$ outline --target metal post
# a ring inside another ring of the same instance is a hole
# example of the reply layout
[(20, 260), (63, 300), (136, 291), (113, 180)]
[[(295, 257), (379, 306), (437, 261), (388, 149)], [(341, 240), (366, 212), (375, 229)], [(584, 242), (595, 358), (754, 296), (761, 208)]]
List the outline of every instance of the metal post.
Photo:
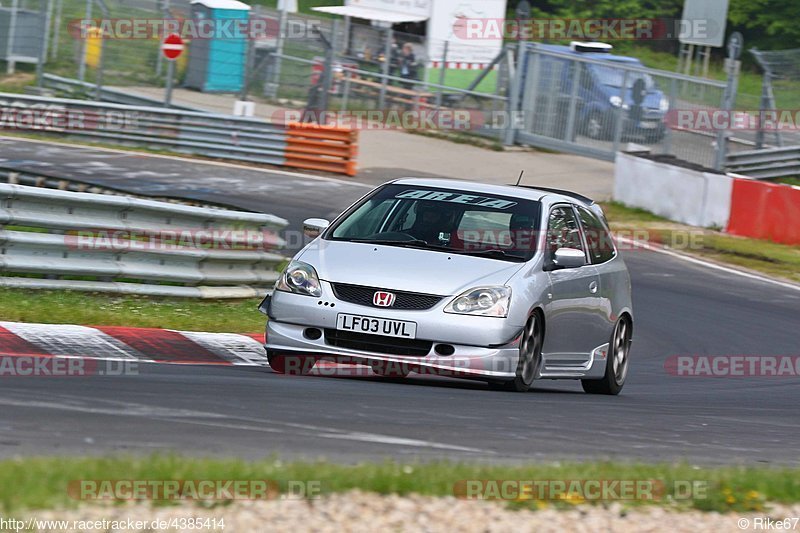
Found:
[(771, 82), (771, 75), (770, 71), (765, 71), (762, 78), (762, 88), (760, 101), (759, 120), (759, 125), (756, 136), (756, 148), (761, 149), (764, 147), (765, 135), (763, 124), (765, 116), (765, 112), (768, 108), (769, 104), (769, 86)]
[(387, 87), (390, 68), (392, 46), (393, 32), (390, 25), (386, 30), (386, 40), (384, 54), (384, 62), (382, 72), (383, 76), (379, 96), (378, 109), (385, 109), (385, 104)]
[(56, 0), (56, 11), (54, 27), (54, 33), (52, 41), (51, 52), (51, 59), (56, 59), (58, 55), (60, 36), (61, 23), (63, 8), (63, 0)]
[(630, 72), (631, 71), (626, 70), (623, 78), (623, 82), (620, 91), (620, 106), (616, 108), (614, 114), (615, 118), (613, 139), (612, 154), (616, 154), (619, 149), (619, 147), (622, 135), (624, 118), (624, 112), (623, 107), (625, 104), (625, 98), (627, 90), (627, 82)]
[(580, 77), (583, 66), (580, 62), (575, 62), (573, 63), (575, 70), (572, 77), (572, 85), (570, 95), (570, 100), (567, 121), (567, 125), (564, 139), (569, 142), (574, 141), (575, 129), (575, 121), (578, 96), (578, 92), (580, 81)]
[(349, 94), (351, 87), (351, 73), (348, 69), (344, 71), (345, 78), (343, 88), (343, 96), (341, 102), (341, 111), (346, 111), (349, 101)]
[(37, 87), (41, 89), (43, 85), (44, 64), (47, 58), (48, 37), (49, 31), (49, 12), (51, 5), (51, 0), (40, 0), (40, 13), (44, 26), (44, 30), (42, 36), (41, 46), (36, 67), (36, 71)]
[[(729, 113), (733, 109), (737, 91), (738, 79), (738, 74), (736, 65), (736, 61), (733, 57), (729, 57), (728, 61), (726, 61), (727, 76), (727, 84), (723, 96), (722, 109)], [(715, 156), (714, 167), (715, 170), (722, 170), (724, 166), (727, 152), (727, 141), (730, 134), (727, 130), (720, 130), (717, 135), (717, 148)]]
[(96, 78), (96, 85), (95, 100), (100, 101), (102, 100), (102, 90), (104, 78), (104, 72), (106, 49), (105, 40), (101, 33), (98, 68)]
[(253, 70), (255, 51), (254, 45), (255, 43), (253, 39), (249, 39), (246, 41), (245, 56), (245, 67), (243, 76), (242, 85), (239, 96), (239, 100), (246, 101), (248, 96), (249, 82), (249, 76), (254, 75)]
[(173, 81), (175, 66), (175, 60), (168, 60), (167, 75), (165, 96), (164, 107), (171, 107), (172, 96), (173, 88)]
[(444, 86), (445, 82), (448, 55), (449, 41), (444, 41), (443, 53), (441, 63), (441, 69), (439, 75), (439, 82), (440, 87), (438, 89), (436, 99), (436, 109), (439, 110), (441, 106), (442, 102), (442, 86)]
[(517, 131), (519, 127), (515, 119), (515, 115), (519, 107), (520, 97), (520, 93), (522, 88), (523, 68), (524, 59), (527, 49), (527, 44), (523, 41), (519, 41), (517, 47), (516, 68), (511, 82), (512, 88), (508, 101), (508, 127), (505, 133), (503, 144), (507, 146), (514, 144)]
[(284, 47), (284, 42), (287, 29), (288, 14), (285, 8), (280, 11), (279, 28), (276, 45), (276, 51), (273, 57), (275, 61), (272, 72), (272, 82), (268, 96), (272, 98), (276, 98), (278, 94), (278, 90), (280, 82), (282, 58)]
[[(88, 39), (84, 35), (83, 37), (80, 49), (81, 51), (79, 61), (79, 65), (78, 78), (80, 81), (84, 81), (86, 69), (85, 58)], [(85, 12), (85, 16), (84, 20), (87, 21), (91, 20), (92, 14), (92, 4), (93, 0), (86, 0)], [(84, 24), (81, 24), (81, 29), (85, 28)]]
[(18, 7), (18, 0), (12, 0), (12, 4), (9, 22), (9, 30), (6, 50), (7, 70), (7, 74), (13, 74), (15, 70), (15, 63), (12, 58), (14, 54), (13, 50), (14, 46), (17, 13)]
[[(672, 78), (670, 84), (669, 107), (670, 111), (671, 110), (675, 109), (675, 105), (677, 100), (677, 80), (674, 78)], [(667, 124), (665, 139), (663, 147), (665, 154), (670, 154), (672, 151), (672, 131)]]
[(333, 44), (331, 41), (326, 48), (325, 53), (325, 62), (322, 81), (322, 94), (320, 100), (319, 110), (323, 112), (327, 111), (331, 93), (333, 80), (334, 58), (334, 49)]
[(47, 6), (44, 24), (45, 32), (44, 30), (43, 45), (43, 52), (42, 57), (47, 58), (50, 46), (50, 28), (52, 21), (53, 8), (53, 4), (52, 0), (46, 0)]

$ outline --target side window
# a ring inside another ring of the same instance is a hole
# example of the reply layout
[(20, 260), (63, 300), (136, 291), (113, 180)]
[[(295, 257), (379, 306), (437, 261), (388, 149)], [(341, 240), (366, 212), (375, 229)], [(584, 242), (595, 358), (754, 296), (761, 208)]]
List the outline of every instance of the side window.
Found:
[(615, 256), (615, 251), (612, 238), (605, 225), (598, 216), (587, 209), (580, 207), (578, 209), (579, 215), (585, 234), (591, 260), (592, 263), (597, 264), (605, 262), (611, 259)]
[(572, 208), (568, 206), (557, 206), (551, 210), (549, 217), (547, 235), (548, 249), (551, 256), (560, 248), (572, 248), (584, 251), (579, 225)]

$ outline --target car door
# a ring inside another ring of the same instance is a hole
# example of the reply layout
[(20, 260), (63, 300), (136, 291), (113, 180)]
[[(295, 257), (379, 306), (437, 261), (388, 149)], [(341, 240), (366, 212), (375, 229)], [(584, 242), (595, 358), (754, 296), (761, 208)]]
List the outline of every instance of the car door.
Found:
[(599, 303), (605, 324), (606, 342), (610, 340), (611, 334), (617, 319), (620, 309), (630, 305), (629, 290), (629, 278), (626, 267), (622, 261), (617, 259), (617, 251), (607, 225), (598, 214), (578, 205), (578, 212), (591, 262), (595, 265), (599, 276)]
[[(592, 351), (608, 340), (602, 340), (603, 332), (598, 296), (599, 278), (597, 268), (590, 262), (586, 249), (585, 239), (574, 207), (569, 204), (557, 204), (551, 208), (547, 221), (547, 245), (545, 262), (550, 284), (546, 309), (546, 329), (544, 351), (545, 370), (566, 369), (580, 369), (589, 364)], [(587, 257), (587, 265), (575, 268), (558, 268), (554, 263), (555, 251), (561, 248), (573, 248), (583, 251)]]

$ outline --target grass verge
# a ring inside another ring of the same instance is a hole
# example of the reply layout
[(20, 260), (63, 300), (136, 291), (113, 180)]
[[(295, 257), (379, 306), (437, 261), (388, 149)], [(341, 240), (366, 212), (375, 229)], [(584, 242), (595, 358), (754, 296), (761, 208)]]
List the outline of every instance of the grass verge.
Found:
[(126, 295), (113, 295), (67, 291), (35, 290), (0, 288), (0, 320), (41, 323), (67, 323), (71, 324), (163, 328), (196, 331), (238, 333), (258, 333), (264, 328), (265, 318), (257, 309), (258, 299), (234, 300), (204, 300)]
[[(204, 459), (165, 455), (154, 455), (140, 458), (43, 458), (11, 459), (0, 462), (0, 504), (4, 513), (22, 510), (75, 507), (79, 502), (70, 498), (67, 491), (68, 483), (74, 480), (268, 480), (276, 482), (282, 492), (286, 492), (290, 481), (316, 481), (322, 495), (356, 489), (383, 494), (417, 494), (435, 496), (452, 496), (456, 485), (467, 480), (502, 480), (527, 481), (561, 480), (646, 481), (664, 487), (663, 496), (655, 499), (622, 502), (628, 505), (656, 504), (710, 511), (758, 511), (766, 509), (768, 503), (794, 503), (800, 501), (800, 470), (792, 468), (738, 467), (703, 468), (686, 465), (653, 465), (606, 463), (574, 463), (518, 466), (484, 465), (444, 462), (416, 463), (366, 463), (350, 466), (321, 462), (284, 462), (273, 458), (250, 462), (234, 459)], [(590, 502), (578, 497), (554, 500), (527, 499), (510, 502), (513, 507), (536, 509), (552, 505), (558, 507)], [(686, 484), (695, 487), (694, 497), (681, 497)]]
[(647, 231), (650, 241), (661, 243), (678, 250), (710, 259), (796, 282), (800, 282), (800, 246), (785, 245), (763, 240), (734, 236), (711, 230), (675, 223), (644, 210), (630, 207), (614, 202), (602, 204), (613, 232)]

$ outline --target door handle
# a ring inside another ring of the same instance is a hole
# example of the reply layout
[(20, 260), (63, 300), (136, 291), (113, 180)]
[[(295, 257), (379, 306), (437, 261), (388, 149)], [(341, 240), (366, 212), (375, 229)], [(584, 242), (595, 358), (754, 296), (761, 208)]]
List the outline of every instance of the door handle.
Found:
[(592, 281), (589, 285), (589, 291), (593, 294), (595, 294), (597, 292), (598, 288), (598, 284), (596, 281)]

